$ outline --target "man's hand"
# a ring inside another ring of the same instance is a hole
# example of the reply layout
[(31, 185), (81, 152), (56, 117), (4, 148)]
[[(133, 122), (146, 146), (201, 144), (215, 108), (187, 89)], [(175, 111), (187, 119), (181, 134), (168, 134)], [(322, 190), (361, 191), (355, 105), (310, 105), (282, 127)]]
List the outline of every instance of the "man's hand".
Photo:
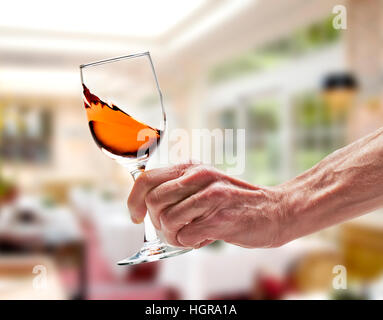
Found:
[(283, 193), (277, 188), (256, 187), (225, 175), (209, 167), (198, 164), (189, 163), (166, 168), (153, 169), (143, 173), (137, 180), (129, 197), (128, 204), (134, 223), (141, 223), (148, 209), (154, 226), (163, 232), (168, 242), (172, 245), (176, 246), (200, 248), (216, 240), (221, 240), (245, 247), (271, 247), (279, 245), (279, 223), (282, 212)]
[(383, 127), (367, 136), (331, 154), (312, 168), (295, 178), (275, 187), (257, 187), (225, 175), (209, 167), (191, 163), (147, 171), (138, 178), (130, 195), (128, 202), (133, 221), (138, 223), (142, 222), (148, 209), (155, 227), (162, 230), (171, 245), (199, 248), (217, 239), (245, 247), (274, 247), (335, 224), (371, 211), (383, 206)]

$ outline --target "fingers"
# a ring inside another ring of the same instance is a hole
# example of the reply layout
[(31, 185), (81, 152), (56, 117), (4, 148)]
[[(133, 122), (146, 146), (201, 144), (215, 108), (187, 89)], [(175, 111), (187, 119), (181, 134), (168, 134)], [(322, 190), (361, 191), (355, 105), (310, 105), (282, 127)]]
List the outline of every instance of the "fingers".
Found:
[(165, 236), (169, 244), (176, 246), (183, 246), (177, 239), (177, 232), (188, 224), (189, 224), (194, 220), (204, 215), (206, 211), (203, 200), (199, 193), (191, 196), (177, 204), (167, 209), (160, 217), (160, 223), (162, 227), (161, 229)]
[[(167, 240), (171, 245), (180, 246), (195, 246), (207, 239), (216, 239), (213, 236), (217, 229), (217, 223), (219, 223), (215, 217), (219, 207), (223, 203), (223, 199), (226, 195), (224, 186), (218, 183), (213, 183), (201, 191), (166, 209), (160, 216), (161, 228)], [(197, 238), (191, 243), (183, 243), (179, 241), (178, 234), (184, 229), (189, 230), (190, 228), (197, 233), (193, 235)], [(200, 235), (199, 233), (201, 228), (202, 232)]]
[(200, 248), (216, 240), (214, 226), (210, 225), (207, 225), (203, 223), (196, 222), (185, 226), (177, 234), (177, 241), (181, 246), (186, 247)]
[(145, 198), (147, 194), (150, 190), (163, 183), (169, 180), (175, 179), (179, 177), (183, 174), (185, 169), (193, 165), (192, 163), (184, 164), (166, 168), (161, 168), (147, 171), (141, 174), (136, 181), (131, 192), (129, 196), (128, 202), (128, 206), (130, 210), (132, 221), (136, 223), (141, 223), (145, 217), (147, 208), (145, 202)]
[[(194, 194), (196, 194), (210, 185), (214, 180), (213, 175), (204, 173), (203, 170), (200, 170), (193, 172), (193, 168), (179, 178), (166, 182), (150, 190), (147, 194), (145, 200), (146, 205), (154, 225), (157, 229), (161, 229), (161, 214), (166, 213), (168, 217), (167, 221), (171, 222), (173, 221), (177, 223), (181, 223), (182, 226), (196, 217), (197, 212), (190, 216), (187, 211), (188, 207), (192, 207), (195, 200)], [(177, 208), (177, 214), (172, 214), (175, 210), (167, 211), (172, 206), (188, 198), (188, 196), (192, 198), (185, 203), (183, 203), (183, 207), (188, 206), (185, 208)], [(182, 217), (181, 221), (176, 220), (178, 217)]]
[(133, 221), (137, 223), (142, 222), (148, 209), (155, 228), (162, 230), (169, 244), (176, 246), (199, 248), (209, 244), (218, 238), (220, 220), (217, 216), (218, 208), (224, 204), (228, 198), (227, 178), (223, 177), (221, 173), (211, 168), (192, 163), (188, 163), (168, 168), (163, 168), (147, 171), (138, 178), (129, 197), (128, 203)]

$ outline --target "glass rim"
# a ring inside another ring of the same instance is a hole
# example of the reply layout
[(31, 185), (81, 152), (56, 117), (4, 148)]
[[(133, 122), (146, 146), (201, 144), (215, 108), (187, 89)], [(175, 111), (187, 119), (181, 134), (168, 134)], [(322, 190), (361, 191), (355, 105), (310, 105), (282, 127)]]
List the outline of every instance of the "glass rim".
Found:
[(145, 52), (136, 53), (132, 54), (115, 57), (96, 61), (90, 63), (82, 64), (78, 67), (81, 69), (88, 67), (101, 65), (104, 64), (110, 63), (122, 60), (134, 58), (138, 57), (145, 56), (145, 55), (150, 57), (150, 53), (149, 51), (145, 51)]

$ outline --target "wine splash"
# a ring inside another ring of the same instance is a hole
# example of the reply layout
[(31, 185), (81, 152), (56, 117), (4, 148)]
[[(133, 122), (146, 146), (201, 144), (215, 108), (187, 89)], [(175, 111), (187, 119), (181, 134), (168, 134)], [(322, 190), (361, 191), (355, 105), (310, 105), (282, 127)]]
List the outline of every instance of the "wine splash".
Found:
[(135, 159), (144, 156), (148, 157), (150, 152), (152, 152), (159, 144), (162, 132), (161, 130), (153, 128), (143, 123), (136, 120), (113, 104), (109, 105), (103, 101), (98, 97), (90, 92), (88, 88), (83, 83), (84, 104), (87, 114), (90, 129), (93, 137), (98, 146), (117, 156)]

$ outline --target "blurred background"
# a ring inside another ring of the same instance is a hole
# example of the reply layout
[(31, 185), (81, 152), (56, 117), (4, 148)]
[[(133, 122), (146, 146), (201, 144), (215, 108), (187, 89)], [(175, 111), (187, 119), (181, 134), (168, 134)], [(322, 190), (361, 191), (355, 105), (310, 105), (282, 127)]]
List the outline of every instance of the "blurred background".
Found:
[[(130, 267), (118, 267), (116, 262), (135, 252), (142, 245), (143, 227), (131, 224), (126, 201), (132, 181), (128, 173), (100, 152), (92, 138), (87, 125), (78, 66), (91, 61), (150, 50), (164, 96), (170, 128), (215, 128), (246, 129), (246, 169), (241, 178), (255, 184), (276, 185), (304, 171), (333, 151), (383, 125), (383, 43), (383, 0), (241, 0), (211, 0), (73, 1), (57, 2), (40, 0), (28, 1), (15, 0), (2, 4), (0, 24), (0, 299), (279, 299), (338, 299), (354, 297), (372, 299), (383, 299), (383, 219), (382, 210), (295, 241), (280, 248), (248, 250), (218, 242), (207, 247), (172, 259)], [(334, 265), (344, 265), (347, 270), (348, 290), (333, 290)], [(347, 10), (347, 30), (338, 30), (333, 27), (334, 5), (344, 5)], [(38, 272), (35, 265), (44, 266), (49, 286), (31, 286)]]

